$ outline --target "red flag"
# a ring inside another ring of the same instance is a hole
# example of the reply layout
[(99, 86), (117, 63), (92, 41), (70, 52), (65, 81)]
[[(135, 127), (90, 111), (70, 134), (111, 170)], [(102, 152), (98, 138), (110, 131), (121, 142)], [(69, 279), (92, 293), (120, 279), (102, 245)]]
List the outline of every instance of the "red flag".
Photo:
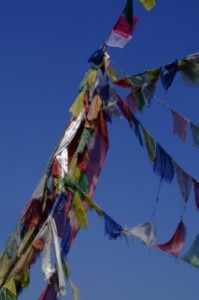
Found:
[(186, 233), (186, 229), (184, 223), (181, 221), (180, 221), (173, 236), (167, 243), (161, 244), (156, 244), (155, 247), (157, 247), (164, 251), (165, 251), (177, 257), (181, 251), (184, 245)]

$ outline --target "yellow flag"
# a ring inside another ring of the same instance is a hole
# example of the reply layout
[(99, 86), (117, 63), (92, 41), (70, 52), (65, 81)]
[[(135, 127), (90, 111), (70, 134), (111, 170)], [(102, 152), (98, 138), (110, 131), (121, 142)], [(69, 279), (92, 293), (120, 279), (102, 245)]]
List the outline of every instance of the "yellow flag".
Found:
[(141, 4), (142, 3), (146, 10), (148, 10), (148, 11), (152, 9), (156, 4), (155, 0), (140, 0)]
[(93, 68), (91, 69), (90, 69), (86, 77), (86, 81), (89, 87), (91, 87), (94, 83), (96, 79), (97, 71), (98, 70)]
[(9, 269), (10, 265), (10, 264), (7, 253), (5, 252), (7, 251), (4, 251), (0, 258), (0, 283), (4, 278), (4, 277)]
[(74, 117), (76, 117), (80, 114), (84, 107), (84, 101), (86, 93), (86, 90), (82, 90), (78, 96), (75, 101), (70, 108), (70, 112), (72, 113)]
[(16, 287), (13, 277), (12, 277), (7, 281), (6, 282), (3, 287), (4, 288), (6, 288), (12, 295), (16, 297), (17, 295)]
[(14, 277), (16, 281), (20, 282), (21, 286), (24, 288), (28, 286), (30, 281), (29, 272), (29, 267), (27, 264), (22, 271), (18, 273), (16, 273)]
[(113, 82), (118, 80), (118, 77), (116, 73), (112, 67), (109, 67), (108, 69), (108, 73), (110, 77)]
[(74, 198), (73, 200), (72, 207), (74, 210), (76, 218), (78, 225), (80, 228), (85, 227), (87, 227), (88, 223), (88, 219), (84, 208), (82, 204), (82, 202), (78, 192), (75, 192)]

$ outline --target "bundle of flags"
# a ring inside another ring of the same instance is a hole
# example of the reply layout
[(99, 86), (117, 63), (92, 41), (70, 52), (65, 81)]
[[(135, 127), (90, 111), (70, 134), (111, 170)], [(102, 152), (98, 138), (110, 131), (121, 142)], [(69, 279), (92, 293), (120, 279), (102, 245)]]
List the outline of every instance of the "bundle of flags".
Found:
[[(191, 83), (199, 83), (199, 55), (195, 54), (166, 66), (146, 71), (138, 75), (118, 79), (110, 64), (110, 58), (107, 52), (107, 46), (114, 46), (123, 47), (131, 38), (137, 18), (133, 17), (133, 0), (127, 0), (124, 10), (114, 26), (110, 37), (102, 47), (93, 53), (89, 59), (91, 66), (80, 85), (78, 95), (70, 109), (72, 116), (54, 152), (48, 162), (45, 170), (38, 184), (21, 216), (19, 221), (8, 240), (0, 257), (0, 299), (16, 300), (20, 292), (30, 284), (29, 271), (32, 264), (36, 262), (39, 255), (43, 250), (42, 268), (47, 284), (45, 289), (40, 296), (38, 300), (56, 300), (61, 296), (66, 295), (66, 279), (70, 282), (75, 300), (79, 300), (79, 293), (71, 278), (71, 274), (67, 265), (67, 256), (79, 230), (88, 226), (88, 219), (87, 212), (91, 209), (96, 211), (104, 220), (104, 233), (111, 239), (137, 237), (147, 246), (158, 248), (175, 256), (180, 254), (184, 245), (186, 233), (186, 229), (182, 219), (180, 221), (171, 239), (163, 244), (156, 243), (156, 229), (153, 221), (143, 222), (131, 228), (122, 226), (111, 217), (92, 199), (109, 147), (109, 139), (107, 123), (114, 117), (123, 114), (133, 128), (142, 146), (144, 138), (149, 158), (153, 163), (154, 172), (160, 176), (161, 180), (172, 181), (176, 172), (177, 179), (184, 202), (187, 203), (192, 185), (194, 185), (196, 204), (199, 210), (199, 182), (186, 173), (160, 145), (133, 114), (137, 109), (142, 110), (145, 104), (150, 102), (153, 97), (157, 81), (160, 75), (164, 88), (168, 89), (172, 83), (176, 73), (180, 70)], [(189, 252), (183, 256), (183, 260), (199, 267), (198, 252), (198, 236)], [(132, 92), (123, 102), (112, 85), (118, 85), (132, 88)], [(139, 0), (149, 11), (155, 4), (155, 0)], [(179, 124), (175, 126), (175, 131), (184, 139), (185, 135)]]

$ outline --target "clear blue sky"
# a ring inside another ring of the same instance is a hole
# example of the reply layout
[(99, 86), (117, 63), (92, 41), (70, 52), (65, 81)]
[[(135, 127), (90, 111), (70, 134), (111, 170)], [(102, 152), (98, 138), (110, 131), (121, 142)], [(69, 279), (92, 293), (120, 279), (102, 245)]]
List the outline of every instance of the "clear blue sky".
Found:
[[(0, 114), (1, 149), (0, 162), (1, 167), (0, 236), (0, 248), (3, 249), (5, 242), (15, 226), (45, 167), (46, 163), (59, 139), (70, 117), (68, 109), (77, 96), (79, 83), (89, 67), (88, 58), (106, 39), (125, 4), (125, 0), (77, 1), (67, 0), (1, 0), (0, 11)], [(110, 241), (104, 234), (104, 223), (93, 211), (89, 216), (90, 224), (89, 228), (79, 233), (68, 257), (73, 279), (79, 289), (82, 300), (122, 299), (151, 300), (198, 300), (198, 287), (199, 273), (197, 269), (159, 250), (147, 248), (134, 238), (129, 248), (124, 240)], [(159, 178), (154, 174), (145, 149), (141, 148), (133, 132), (125, 120), (114, 120), (110, 127), (110, 149), (99, 182), (94, 199), (108, 213), (122, 225), (134, 226), (141, 222), (150, 221), (158, 186)], [(199, 32), (198, 16), (199, 6), (198, 0), (182, 1), (177, 0), (157, 1), (157, 5), (151, 12), (147, 12), (141, 5), (138, 0), (134, 0), (135, 13), (139, 18), (132, 41), (123, 49), (110, 48), (109, 53), (112, 60), (130, 75), (138, 73), (151, 68), (158, 67), (184, 57), (199, 50), (198, 36)], [(160, 144), (192, 176), (199, 180), (199, 149), (193, 146), (193, 140), (189, 129), (186, 142), (182, 142), (172, 132), (172, 120), (170, 112), (155, 99), (149, 108), (145, 108), (142, 114), (137, 116)], [(175, 178), (172, 184), (163, 183), (160, 194), (160, 201), (156, 212), (157, 242), (163, 243), (170, 239), (179, 221), (183, 205), (182, 198)], [(168, 100), (169, 105), (196, 124), (199, 124), (199, 88), (186, 85), (178, 73), (167, 94), (158, 83), (156, 97)], [(194, 196), (192, 191), (184, 218), (187, 229), (187, 235), (184, 253), (188, 250), (199, 231), (199, 213), (195, 210)], [(20, 300), (36, 300), (46, 285), (41, 270), (41, 260), (32, 267), (30, 286), (19, 296)], [(117, 89), (123, 96), (129, 92)], [(68, 287), (68, 299), (71, 299), (70, 287)]]

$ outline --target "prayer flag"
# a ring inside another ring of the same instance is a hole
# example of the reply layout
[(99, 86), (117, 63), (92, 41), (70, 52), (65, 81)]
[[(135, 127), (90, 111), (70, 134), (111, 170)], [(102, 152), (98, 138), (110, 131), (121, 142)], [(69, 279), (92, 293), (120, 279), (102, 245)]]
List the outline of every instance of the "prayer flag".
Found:
[(57, 300), (57, 293), (54, 285), (52, 284), (54, 283), (49, 283), (44, 291), (40, 296), (38, 300)]
[(181, 71), (184, 78), (189, 84), (194, 84), (198, 85), (199, 83), (199, 53), (195, 53), (190, 55), (184, 59), (178, 61), (178, 65), (180, 70)]
[(142, 125), (141, 127), (144, 135), (146, 147), (147, 148), (148, 156), (151, 161), (154, 161), (156, 152), (156, 141), (154, 139)]
[(176, 74), (179, 70), (178, 66), (177, 61), (174, 62), (165, 66), (161, 68), (160, 75), (161, 80), (163, 87), (167, 90), (171, 85), (174, 79)]
[(164, 251), (165, 251), (177, 257), (180, 253), (184, 245), (186, 233), (186, 229), (184, 223), (181, 221), (180, 221), (173, 236), (167, 243), (161, 244), (156, 244), (155, 247), (157, 247)]
[(108, 235), (109, 237), (109, 239), (117, 239), (119, 236), (120, 238), (123, 232), (123, 229), (121, 225), (120, 225), (116, 222), (104, 212), (103, 215), (104, 215), (105, 225), (105, 235)]
[(199, 126), (196, 125), (192, 123), (190, 123), (190, 126), (193, 137), (194, 143), (195, 146), (199, 147)]
[(186, 137), (187, 131), (187, 129), (189, 122), (187, 119), (182, 116), (177, 112), (171, 109), (171, 111), (173, 119), (173, 133), (179, 136), (182, 141), (184, 141)]
[(126, 98), (124, 102), (125, 102), (126, 106), (127, 104), (129, 108), (132, 114), (133, 114), (138, 110), (138, 106), (136, 96), (135, 98), (134, 93), (130, 93)]
[(139, 238), (143, 243), (149, 246), (151, 246), (154, 242), (156, 238), (156, 234), (155, 225), (153, 222), (146, 222), (141, 224), (140, 224), (132, 228), (127, 230), (127, 233), (131, 233), (130, 234), (135, 236)]
[(110, 36), (106, 42), (106, 45), (110, 46), (115, 47), (123, 48), (132, 38), (132, 34), (135, 26), (138, 20), (137, 16), (133, 18), (132, 23), (130, 25), (125, 15), (121, 15), (115, 25), (114, 25)]
[(173, 180), (174, 174), (174, 169), (172, 161), (172, 159), (158, 143), (156, 143), (156, 157), (154, 162), (154, 166), (153, 168), (154, 172), (158, 174), (161, 178), (161, 179), (165, 179), (165, 180), (170, 182)]
[(184, 255), (183, 254), (182, 260), (183, 260), (188, 263), (198, 268), (199, 268), (199, 235), (197, 235), (194, 242), (193, 243), (191, 247), (188, 252)]
[(173, 161), (174, 166), (175, 168), (177, 180), (182, 196), (185, 202), (186, 203), (189, 197), (191, 191), (192, 183), (192, 179), (177, 163)]
[(155, 0), (140, 0), (140, 1), (143, 5), (145, 8), (145, 9), (150, 10), (154, 7), (156, 3), (155, 4)]
[(197, 210), (199, 210), (199, 182), (194, 179), (193, 180), (194, 190), (195, 198), (195, 202)]

